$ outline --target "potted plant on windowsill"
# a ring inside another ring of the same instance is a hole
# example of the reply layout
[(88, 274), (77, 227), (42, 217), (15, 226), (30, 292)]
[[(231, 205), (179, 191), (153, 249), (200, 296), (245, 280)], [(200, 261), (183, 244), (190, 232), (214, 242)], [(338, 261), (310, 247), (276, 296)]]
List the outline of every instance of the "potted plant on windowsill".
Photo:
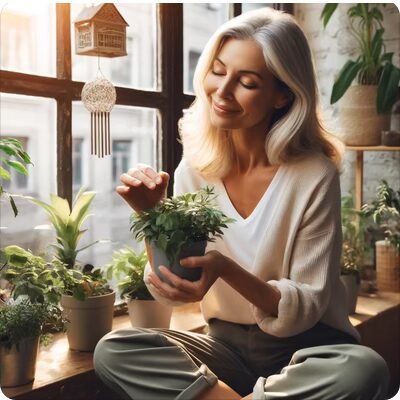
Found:
[(382, 180), (377, 188), (375, 198), (371, 203), (363, 204), (362, 211), (366, 217), (371, 217), (381, 236), (385, 239), (375, 241), (376, 249), (376, 264), (377, 286), (379, 290), (393, 291), (400, 292), (400, 189), (396, 190), (390, 187), (386, 180)]
[(114, 252), (110, 263), (106, 265), (107, 277), (109, 280), (114, 277), (118, 282), (117, 286), (121, 299), (126, 300), (131, 323), (132, 327), (155, 328), (169, 328), (172, 310), (172, 307), (161, 304), (155, 300), (148, 290), (144, 280), (144, 270), (148, 260), (146, 252), (143, 251), (137, 254), (131, 247), (126, 247)]
[(115, 292), (107, 286), (100, 270), (94, 270), (92, 266), (81, 266), (76, 259), (78, 253), (97, 243), (104, 242), (99, 240), (79, 248), (78, 246), (83, 234), (88, 230), (82, 230), (82, 225), (89, 215), (90, 208), (95, 196), (95, 192), (81, 189), (78, 193), (71, 209), (67, 200), (51, 193), (51, 203), (49, 204), (31, 197), (26, 198), (43, 208), (49, 216), (57, 235), (57, 243), (50, 246), (55, 250), (55, 259), (63, 266), (58, 266), (60, 275), (62, 274), (64, 285), (64, 291), (61, 298), (61, 304), (69, 321), (67, 332), (70, 348), (75, 350), (88, 351), (93, 351), (98, 340), (112, 329), (113, 309), (115, 298)]
[[(390, 111), (396, 100), (398, 86), (400, 79), (400, 69), (392, 64), (393, 53), (386, 52), (383, 40), (385, 30), (382, 25), (383, 19), (382, 8), (386, 5), (378, 4), (357, 3), (348, 8), (347, 14), (350, 25), (350, 34), (356, 39), (358, 55), (357, 60), (348, 60), (341, 70), (333, 86), (330, 102), (333, 104), (343, 97), (339, 109), (339, 113), (344, 135), (343, 139), (347, 145), (358, 145), (362, 146), (379, 145), (381, 138), (381, 131), (389, 129), (390, 119)], [(321, 17), (325, 28), (337, 7), (338, 3), (331, 3), (324, 6)], [(356, 79), (357, 85), (351, 85)]]
[(65, 330), (65, 322), (58, 304), (62, 289), (60, 280), (52, 265), (48, 263), (40, 256), (35, 256), (31, 253), (17, 246), (8, 246), (0, 251), (1, 264), (0, 277), (8, 282), (7, 287), (3, 294), (0, 306), (0, 387), (11, 387), (25, 384), (33, 380), (35, 375), (36, 358), (40, 339), (44, 343), (48, 342), (49, 334)]
[(227, 224), (235, 221), (222, 213), (214, 204), (215, 196), (212, 188), (205, 187), (197, 192), (164, 199), (152, 208), (132, 215), (131, 222), (131, 229), (137, 240), (145, 240), (151, 247), (155, 271), (162, 280), (167, 281), (159, 270), (159, 266), (163, 265), (170, 269), (173, 273), (187, 280), (196, 281), (201, 277), (201, 268), (189, 269), (182, 267), (179, 262), (181, 258), (204, 255), (207, 241), (214, 241), (223, 235), (222, 228), (227, 228)]
[(349, 314), (354, 313), (356, 308), (358, 294), (360, 286), (360, 274), (364, 261), (364, 255), (366, 250), (365, 231), (365, 219), (361, 213), (353, 208), (353, 200), (352, 196), (344, 196), (342, 199), (341, 214), (342, 234), (343, 238), (341, 264), (341, 274), (340, 278), (346, 289), (348, 304), (348, 308)]

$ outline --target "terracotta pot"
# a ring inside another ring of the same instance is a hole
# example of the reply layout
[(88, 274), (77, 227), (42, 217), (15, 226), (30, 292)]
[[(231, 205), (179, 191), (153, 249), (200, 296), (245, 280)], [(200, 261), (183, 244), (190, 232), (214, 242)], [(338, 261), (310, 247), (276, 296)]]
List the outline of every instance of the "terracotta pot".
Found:
[(178, 261), (171, 266), (166, 255), (163, 251), (158, 248), (154, 242), (151, 243), (151, 245), (153, 256), (153, 262), (155, 267), (155, 271), (162, 281), (166, 281), (166, 279), (159, 270), (159, 266), (163, 265), (170, 269), (173, 273), (183, 278), (192, 281), (200, 280), (202, 268), (185, 268), (180, 265), (179, 260), (183, 258), (191, 256), (201, 256), (205, 254), (205, 250), (207, 242), (205, 241), (200, 241), (191, 243), (183, 247), (180, 253), (177, 257)]
[(367, 146), (380, 145), (381, 141), (381, 131), (389, 130), (390, 124), (390, 114), (378, 114), (376, 110), (377, 85), (356, 85), (350, 87), (342, 98), (339, 103), (339, 116), (342, 132), (340, 136), (347, 146)]
[(386, 240), (376, 241), (376, 272), (377, 288), (383, 291), (387, 291), (400, 292), (400, 252)]
[(132, 327), (153, 328), (169, 328), (170, 324), (171, 317), (172, 311), (172, 307), (164, 305), (155, 300), (143, 300), (133, 299), (128, 302), (128, 308), (130, 320)]
[(347, 299), (348, 310), (349, 314), (351, 314), (355, 313), (356, 309), (357, 300), (360, 286), (360, 281), (356, 274), (342, 274), (344, 275), (340, 275), (340, 278), (345, 287), (346, 291)]
[(112, 330), (112, 326), (115, 296), (115, 291), (105, 295), (89, 297), (83, 301), (77, 300), (71, 296), (63, 295), (60, 303), (63, 309), (63, 316), (69, 320), (67, 328), (67, 335), (70, 349), (84, 351), (93, 351), (98, 341), (106, 334)]
[(33, 381), (35, 376), (36, 364), (37, 356), (39, 348), (39, 336), (22, 339), (19, 345), (19, 351), (14, 344), (10, 349), (0, 343), (0, 387), (13, 387), (23, 385)]

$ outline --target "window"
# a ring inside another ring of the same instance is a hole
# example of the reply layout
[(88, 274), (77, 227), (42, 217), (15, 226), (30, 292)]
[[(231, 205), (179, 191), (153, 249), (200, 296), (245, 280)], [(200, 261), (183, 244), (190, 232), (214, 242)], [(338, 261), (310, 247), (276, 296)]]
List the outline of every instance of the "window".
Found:
[(114, 187), (120, 184), (120, 178), (121, 174), (127, 171), (131, 165), (135, 165), (131, 161), (131, 156), (130, 158), (131, 153), (132, 141), (130, 140), (114, 140), (112, 146), (112, 183)]
[(83, 144), (84, 140), (80, 138), (74, 138), (72, 143), (73, 149), (72, 157), (73, 173), (73, 193), (77, 193), (84, 183), (83, 182)]

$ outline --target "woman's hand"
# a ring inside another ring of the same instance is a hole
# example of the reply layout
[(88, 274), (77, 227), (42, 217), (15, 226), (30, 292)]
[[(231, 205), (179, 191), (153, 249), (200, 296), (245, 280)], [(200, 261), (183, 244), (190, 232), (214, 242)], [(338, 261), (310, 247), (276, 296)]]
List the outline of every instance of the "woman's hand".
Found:
[(162, 296), (174, 301), (193, 302), (201, 301), (210, 288), (229, 266), (233, 261), (227, 257), (223, 256), (219, 251), (210, 251), (203, 256), (191, 257), (180, 260), (180, 264), (184, 267), (191, 268), (203, 267), (201, 278), (197, 281), (193, 282), (181, 278), (174, 274), (164, 266), (160, 266), (159, 270), (171, 283), (171, 285), (165, 282), (161, 281), (159, 277), (153, 272), (149, 272), (147, 279)]
[(137, 167), (129, 169), (127, 173), (122, 174), (120, 180), (125, 185), (116, 187), (116, 191), (137, 213), (153, 207), (165, 196), (169, 181), (169, 174), (165, 172), (161, 171), (158, 173), (150, 166), (143, 164), (138, 164)]

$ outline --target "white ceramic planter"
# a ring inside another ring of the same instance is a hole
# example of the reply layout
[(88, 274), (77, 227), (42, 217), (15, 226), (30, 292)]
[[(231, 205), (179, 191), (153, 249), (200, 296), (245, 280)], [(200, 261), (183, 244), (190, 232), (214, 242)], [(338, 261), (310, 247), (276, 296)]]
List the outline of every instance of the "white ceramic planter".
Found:
[(37, 356), (39, 348), (39, 337), (35, 337), (31, 338), (27, 338), (22, 340), (19, 345), (19, 351), (14, 344), (10, 349), (3, 345), (0, 345), (0, 387), (13, 387), (23, 385), (33, 381), (35, 376), (36, 364)]
[(172, 307), (164, 305), (155, 300), (141, 300), (133, 299), (128, 302), (128, 307), (129, 315), (132, 327), (153, 328), (169, 328), (170, 324), (171, 317), (172, 311)]
[(76, 300), (71, 296), (63, 295), (60, 303), (63, 309), (63, 316), (69, 320), (67, 328), (67, 335), (70, 349), (84, 351), (93, 351), (98, 341), (106, 334), (112, 330), (112, 325), (115, 297), (115, 291), (106, 295), (89, 297), (83, 301)]

